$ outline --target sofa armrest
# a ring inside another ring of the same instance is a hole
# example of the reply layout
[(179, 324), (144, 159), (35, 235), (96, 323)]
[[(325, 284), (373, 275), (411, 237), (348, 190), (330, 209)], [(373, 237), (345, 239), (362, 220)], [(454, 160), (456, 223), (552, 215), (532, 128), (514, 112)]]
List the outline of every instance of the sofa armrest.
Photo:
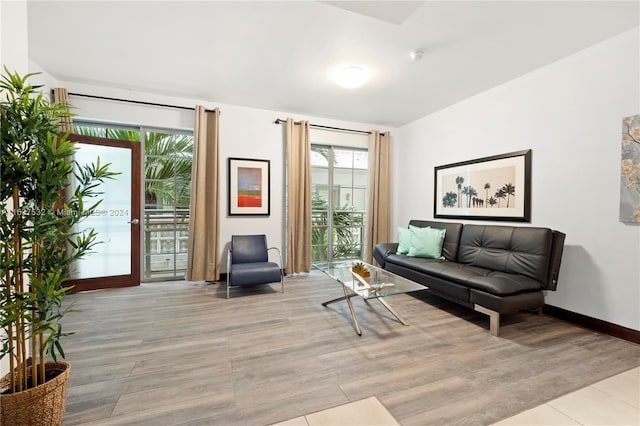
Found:
[(565, 238), (567, 236), (563, 233), (552, 229), (552, 245), (550, 255), (550, 261), (547, 281), (546, 290), (556, 290), (559, 273), (563, 251)]
[(387, 257), (391, 254), (395, 254), (398, 247), (398, 243), (378, 243), (374, 248), (373, 257), (377, 262), (380, 266), (380, 267), (384, 269)]

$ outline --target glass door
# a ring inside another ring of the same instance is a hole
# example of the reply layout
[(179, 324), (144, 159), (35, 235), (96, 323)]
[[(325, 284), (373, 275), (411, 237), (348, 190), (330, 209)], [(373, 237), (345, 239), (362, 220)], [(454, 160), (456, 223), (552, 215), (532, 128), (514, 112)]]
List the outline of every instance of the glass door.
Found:
[(139, 143), (143, 153), (142, 182), (144, 201), (140, 218), (142, 261), (141, 273), (143, 282), (183, 279), (186, 270), (188, 241), (190, 192), (193, 145), (193, 132), (183, 130), (154, 128), (74, 120), (74, 133), (82, 135), (124, 140)]
[[(140, 144), (136, 142), (77, 135), (71, 135), (70, 139), (76, 142), (78, 148), (74, 156), (79, 165), (95, 163), (99, 157), (100, 164), (110, 164), (109, 171), (120, 173), (112, 179), (105, 180), (96, 190), (103, 193), (99, 196), (102, 202), (87, 218), (78, 225), (78, 231), (91, 228), (96, 229), (98, 243), (88, 255), (73, 264), (69, 271), (70, 280), (65, 284), (74, 286), (73, 291), (89, 290), (103, 288), (140, 285), (140, 171), (141, 167)], [(86, 200), (91, 204), (96, 201)]]
[(189, 217), (193, 145), (194, 141), (193, 135), (176, 131), (143, 129), (144, 141), (144, 192), (145, 196), (143, 230), (143, 281), (183, 279), (186, 272), (189, 228)]
[(364, 242), (364, 231), (367, 201), (368, 169), (368, 152), (363, 149), (312, 145), (311, 150), (312, 194), (312, 263), (318, 263), (352, 259), (361, 259)]

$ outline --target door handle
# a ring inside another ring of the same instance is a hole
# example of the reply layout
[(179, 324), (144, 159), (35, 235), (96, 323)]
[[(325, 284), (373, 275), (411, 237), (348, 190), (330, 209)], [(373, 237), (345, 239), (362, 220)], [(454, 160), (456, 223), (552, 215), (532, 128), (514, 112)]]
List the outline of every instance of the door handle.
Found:
[(132, 219), (132, 220), (127, 223), (130, 223), (135, 225), (139, 224), (139, 219)]

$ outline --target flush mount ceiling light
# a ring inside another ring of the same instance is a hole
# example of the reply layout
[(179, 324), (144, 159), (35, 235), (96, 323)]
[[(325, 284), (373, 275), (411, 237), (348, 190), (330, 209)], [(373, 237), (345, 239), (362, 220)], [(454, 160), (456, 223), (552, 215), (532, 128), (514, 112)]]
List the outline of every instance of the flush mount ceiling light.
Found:
[(363, 67), (357, 66), (349, 66), (340, 69), (336, 72), (335, 77), (336, 83), (340, 86), (344, 88), (356, 88), (361, 86), (367, 81), (368, 77), (368, 72)]
[(425, 53), (425, 50), (421, 48), (417, 48), (419, 49), (412, 50), (410, 53), (410, 56), (412, 60), (417, 61), (421, 60), (423, 57)]

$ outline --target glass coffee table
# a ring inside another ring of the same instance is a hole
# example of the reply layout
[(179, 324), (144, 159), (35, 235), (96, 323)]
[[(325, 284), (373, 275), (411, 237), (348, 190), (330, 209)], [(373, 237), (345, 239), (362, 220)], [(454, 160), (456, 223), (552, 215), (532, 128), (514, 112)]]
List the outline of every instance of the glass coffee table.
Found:
[(356, 296), (362, 297), (366, 302), (370, 299), (377, 299), (402, 325), (408, 325), (383, 299), (384, 297), (426, 289), (427, 287), (377, 267), (364, 263), (370, 273), (370, 277), (363, 277), (351, 271), (354, 261), (334, 262), (313, 264), (314, 268), (321, 271), (342, 285), (344, 296), (321, 303), (325, 307), (331, 303), (346, 300), (358, 335), (362, 335), (362, 331), (350, 299)]

